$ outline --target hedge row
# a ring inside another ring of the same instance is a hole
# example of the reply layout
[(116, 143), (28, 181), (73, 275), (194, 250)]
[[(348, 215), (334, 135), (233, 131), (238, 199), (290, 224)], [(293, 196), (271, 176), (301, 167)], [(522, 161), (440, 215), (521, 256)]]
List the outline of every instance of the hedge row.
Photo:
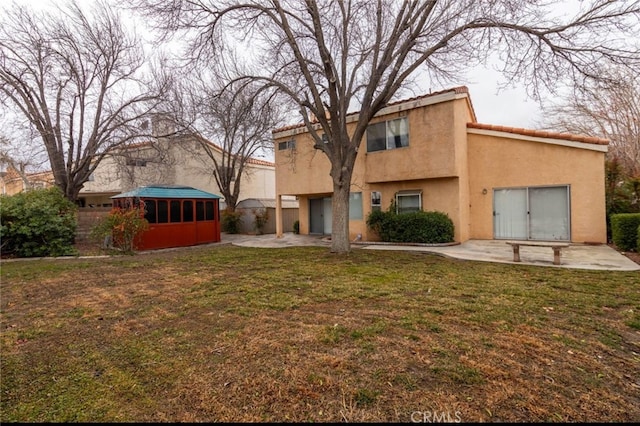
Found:
[(611, 216), (612, 238), (615, 245), (621, 250), (628, 251), (633, 250), (640, 251), (640, 213), (625, 213), (621, 214), (615, 214)]
[(0, 195), (0, 237), (2, 254), (9, 254), (21, 257), (61, 256), (75, 254), (74, 242), (77, 223), (76, 214), (76, 206), (65, 198), (62, 193), (57, 187), (46, 189), (31, 190), (11, 196)]

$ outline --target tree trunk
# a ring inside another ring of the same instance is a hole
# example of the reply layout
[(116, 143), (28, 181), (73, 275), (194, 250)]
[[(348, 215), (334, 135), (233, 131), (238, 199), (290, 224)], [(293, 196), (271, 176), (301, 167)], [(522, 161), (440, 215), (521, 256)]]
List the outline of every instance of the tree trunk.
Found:
[(349, 192), (350, 185), (338, 185), (334, 183), (334, 189), (332, 199), (332, 227), (331, 252), (336, 253), (347, 253), (350, 251), (349, 228)]

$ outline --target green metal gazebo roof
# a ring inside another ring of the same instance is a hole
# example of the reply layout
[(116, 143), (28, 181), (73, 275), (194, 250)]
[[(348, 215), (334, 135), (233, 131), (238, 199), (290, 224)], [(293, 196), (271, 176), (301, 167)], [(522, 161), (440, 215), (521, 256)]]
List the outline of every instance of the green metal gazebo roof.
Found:
[(111, 199), (120, 198), (169, 198), (192, 199), (219, 199), (223, 197), (187, 186), (165, 185), (151, 185), (149, 186), (139, 187), (131, 191), (123, 193), (110, 197)]

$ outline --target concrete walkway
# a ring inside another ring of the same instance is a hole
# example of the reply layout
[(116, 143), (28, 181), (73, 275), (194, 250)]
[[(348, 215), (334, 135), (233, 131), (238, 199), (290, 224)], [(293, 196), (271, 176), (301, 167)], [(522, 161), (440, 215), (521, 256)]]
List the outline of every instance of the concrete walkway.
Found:
[[(553, 265), (553, 250), (548, 247), (520, 247), (521, 263), (513, 262), (513, 249), (503, 241), (495, 240), (471, 240), (458, 245), (434, 247), (410, 245), (372, 244), (360, 243), (351, 245), (354, 249), (416, 251), (433, 253), (457, 259), (483, 261), (512, 264), (518, 264), (544, 266), (559, 268), (566, 268), (619, 271), (640, 271), (640, 265), (606, 245), (595, 245), (573, 244), (568, 248), (561, 250), (561, 265)], [(243, 235), (222, 233), (222, 243), (230, 243), (238, 246), (271, 248), (301, 246), (317, 246), (330, 247), (330, 242), (327, 237), (304, 235), (285, 233), (282, 238), (276, 238), (274, 234), (260, 235)]]

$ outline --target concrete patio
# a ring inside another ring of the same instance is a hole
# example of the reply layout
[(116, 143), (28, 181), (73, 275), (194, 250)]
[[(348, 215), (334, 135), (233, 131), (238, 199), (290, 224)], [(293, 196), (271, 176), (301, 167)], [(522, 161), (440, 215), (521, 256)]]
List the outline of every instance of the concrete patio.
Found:
[[(493, 262), (500, 263), (545, 266), (559, 268), (566, 268), (619, 271), (640, 271), (640, 265), (606, 245), (571, 244), (568, 248), (562, 250), (560, 265), (553, 265), (553, 250), (548, 247), (521, 247), (520, 252), (521, 262), (513, 262), (513, 250), (505, 241), (495, 240), (470, 240), (462, 244), (447, 246), (427, 246), (390, 244), (362, 243), (352, 244), (353, 249), (409, 251), (415, 251), (433, 253), (457, 259)], [(326, 236), (308, 235), (299, 235), (286, 232), (282, 238), (276, 238), (275, 234), (259, 235), (250, 235), (230, 234), (222, 233), (222, 243), (230, 243), (238, 246), (271, 248), (299, 246), (317, 246), (330, 247), (330, 242)]]

